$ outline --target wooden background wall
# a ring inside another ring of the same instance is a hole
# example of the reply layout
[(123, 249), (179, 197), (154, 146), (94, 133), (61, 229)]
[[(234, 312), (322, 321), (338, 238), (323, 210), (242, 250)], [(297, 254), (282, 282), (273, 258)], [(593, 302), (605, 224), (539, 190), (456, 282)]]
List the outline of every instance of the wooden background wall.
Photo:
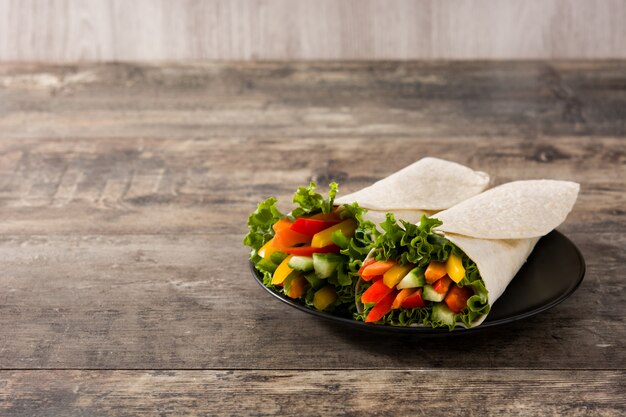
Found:
[(293, 59), (510, 59), (626, 58), (626, 0), (250, 0), (0, 0), (0, 61), (108, 61), (112, 60)]

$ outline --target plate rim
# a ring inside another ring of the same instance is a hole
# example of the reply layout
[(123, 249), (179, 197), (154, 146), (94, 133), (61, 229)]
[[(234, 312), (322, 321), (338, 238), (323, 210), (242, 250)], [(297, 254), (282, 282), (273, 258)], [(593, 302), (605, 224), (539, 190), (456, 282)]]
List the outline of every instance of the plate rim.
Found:
[(284, 303), (303, 312), (325, 320), (354, 327), (361, 330), (369, 331), (418, 335), (441, 335), (466, 334), (522, 320), (554, 308), (572, 295), (580, 287), (586, 272), (586, 263), (580, 250), (575, 243), (562, 233), (555, 229), (546, 235), (542, 236), (540, 240), (551, 234), (560, 235), (574, 250), (580, 264), (579, 274), (573, 286), (549, 302), (527, 312), (490, 321), (488, 316), (479, 326), (468, 328), (457, 326), (451, 331), (445, 328), (438, 328), (414, 326), (395, 326), (375, 324), (371, 324), (333, 315), (329, 313), (321, 312), (304, 306), (282, 294), (278, 294), (263, 284), (262, 280), (252, 261), (247, 261), (256, 282), (267, 292)]

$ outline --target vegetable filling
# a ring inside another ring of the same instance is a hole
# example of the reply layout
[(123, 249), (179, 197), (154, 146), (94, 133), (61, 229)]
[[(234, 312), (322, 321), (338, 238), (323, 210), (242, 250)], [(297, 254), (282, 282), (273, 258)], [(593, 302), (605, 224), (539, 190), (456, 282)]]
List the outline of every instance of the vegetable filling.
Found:
[(438, 219), (422, 216), (419, 226), (401, 220), (397, 224), (392, 213), (387, 215), (386, 220), (381, 225), (385, 232), (377, 237), (372, 256), (365, 261), (358, 272), (361, 279), (356, 291), (357, 312), (354, 317), (365, 322), (403, 326), (422, 325), (437, 327), (448, 327), (451, 331), (459, 322), (468, 327), (479, 317), (489, 312), (487, 291), (475, 263), (457, 247), (444, 237), (433, 232), (433, 228), (442, 224)]
[(249, 232), (244, 239), (244, 244), (251, 247), (250, 259), (257, 270), (263, 274), (263, 284), (274, 291), (300, 301), (309, 307), (351, 317), (355, 311), (355, 284), (359, 277), (358, 271), (378, 235), (374, 223), (363, 220), (364, 209), (353, 203), (337, 207), (333, 204), (338, 185), (331, 183), (327, 199), (315, 192), (316, 185), (312, 183), (307, 187), (299, 187), (292, 200), (297, 206), (291, 213), (284, 215), (276, 208), (277, 200), (271, 197), (260, 204), (255, 212), (248, 219)]

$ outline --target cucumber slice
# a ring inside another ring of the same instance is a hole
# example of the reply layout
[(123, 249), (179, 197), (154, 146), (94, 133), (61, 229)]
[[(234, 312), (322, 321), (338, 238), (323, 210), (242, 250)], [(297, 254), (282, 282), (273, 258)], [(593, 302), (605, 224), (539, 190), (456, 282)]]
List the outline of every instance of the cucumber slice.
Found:
[(331, 277), (335, 271), (338, 265), (343, 259), (340, 255), (332, 254), (322, 254), (315, 253), (313, 256), (313, 264), (315, 272), (319, 278), (325, 279)]
[(455, 318), (454, 320), (455, 313), (449, 309), (444, 303), (439, 303), (434, 305), (432, 310), (431, 319), (434, 322), (440, 322), (446, 325), (451, 326), (455, 324)]
[(397, 289), (414, 288), (419, 287), (423, 287), (426, 283), (424, 275), (424, 271), (420, 268), (416, 267), (409, 272), (397, 285)]
[(313, 261), (313, 257), (303, 256), (294, 256), (288, 261), (288, 266), (294, 269), (305, 272), (312, 271), (314, 267)]
[(436, 302), (440, 302), (444, 299), (446, 294), (441, 294), (434, 290), (432, 286), (426, 284), (423, 288), (423, 294), (422, 296), (424, 300), (426, 300)]

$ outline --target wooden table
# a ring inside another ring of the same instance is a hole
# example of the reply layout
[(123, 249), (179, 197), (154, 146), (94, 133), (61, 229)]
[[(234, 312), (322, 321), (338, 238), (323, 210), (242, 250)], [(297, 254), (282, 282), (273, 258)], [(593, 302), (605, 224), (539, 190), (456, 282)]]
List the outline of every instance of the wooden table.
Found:
[[(0, 73), (0, 416), (242, 415), (520, 415), (617, 416), (626, 413), (625, 297), (626, 247), (626, 63), (365, 63), (132, 65), (2, 65)], [(447, 158), (490, 173), (496, 184), (516, 179), (549, 178), (575, 180), (582, 186), (577, 205), (560, 229), (580, 247), (587, 261), (587, 277), (574, 295), (553, 310), (519, 322), (463, 337), (425, 339), (352, 332), (303, 314), (272, 299), (249, 275), (246, 249), (242, 246), (246, 217), (261, 199), (274, 195), (287, 204), (297, 185), (338, 180), (344, 193), (365, 186), (426, 155)]]

